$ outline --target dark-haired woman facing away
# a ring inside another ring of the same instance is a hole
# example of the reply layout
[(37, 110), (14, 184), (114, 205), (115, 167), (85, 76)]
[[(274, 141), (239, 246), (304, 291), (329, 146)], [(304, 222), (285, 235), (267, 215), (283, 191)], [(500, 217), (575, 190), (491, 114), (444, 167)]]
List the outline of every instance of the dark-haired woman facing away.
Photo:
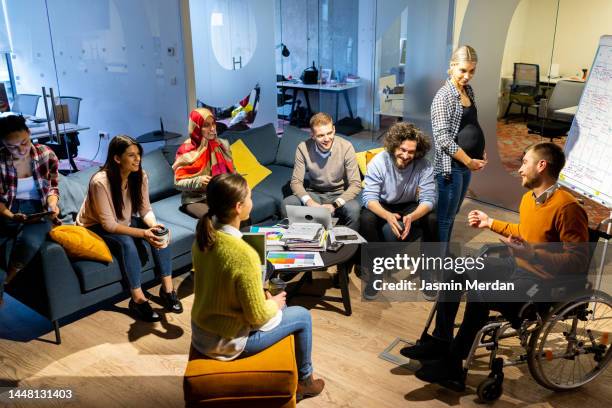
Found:
[(311, 358), (312, 340), (312, 325), (309, 311), (299, 306), (285, 307), (286, 292), (273, 296), (268, 292), (264, 292), (259, 257), (254, 249), (241, 239), (240, 222), (249, 218), (252, 207), (251, 192), (244, 178), (237, 174), (226, 173), (212, 178), (207, 186), (208, 211), (198, 224), (195, 243), (192, 248), (193, 264), (195, 270), (194, 301), (192, 312), (192, 346), (206, 356), (220, 360), (231, 360), (256, 354), (278, 342), (290, 334), (294, 333), (299, 380), (297, 394), (297, 400), (317, 395), (324, 389), (324, 380), (313, 379)]
[[(162, 284), (159, 295), (168, 311), (182, 313), (182, 306), (173, 287), (170, 250), (161, 238), (155, 236), (155, 230), (165, 227), (157, 222), (149, 201), (148, 177), (141, 167), (142, 147), (131, 137), (123, 135), (113, 138), (110, 142), (106, 161), (100, 170), (92, 176), (86, 198), (77, 217), (77, 224), (87, 227), (101, 236), (112, 247), (119, 245), (121, 252), (117, 257), (130, 285), (131, 293), (129, 308), (139, 318), (146, 321), (157, 321), (161, 318), (151, 307), (141, 288), (141, 276), (142, 270), (137, 246), (150, 245), (156, 270), (160, 272)], [(133, 218), (133, 213), (140, 216)]]
[(4, 282), (9, 283), (17, 273), (28, 265), (38, 251), (51, 227), (50, 221), (40, 217), (28, 219), (28, 215), (48, 211), (52, 212), (50, 219), (56, 223), (60, 223), (57, 217), (59, 213), (58, 201), (59, 197), (58, 184), (58, 158), (47, 146), (31, 142), (29, 129), (23, 116), (13, 116), (0, 118), (0, 250), (9, 253), (4, 265), (0, 265), (0, 306), (2, 302)]

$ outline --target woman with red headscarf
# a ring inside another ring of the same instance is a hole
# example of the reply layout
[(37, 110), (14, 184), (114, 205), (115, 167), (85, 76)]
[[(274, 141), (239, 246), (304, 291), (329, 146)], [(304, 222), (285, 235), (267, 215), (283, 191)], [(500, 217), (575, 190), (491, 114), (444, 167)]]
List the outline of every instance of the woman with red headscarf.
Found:
[(182, 191), (182, 203), (181, 210), (195, 218), (200, 219), (209, 211), (206, 202), (206, 188), (211, 178), (219, 174), (236, 172), (228, 141), (217, 137), (216, 122), (214, 116), (209, 109), (199, 108), (191, 111), (189, 118), (189, 131), (190, 139), (186, 140), (177, 151), (175, 161), (172, 167), (175, 173), (175, 188)]

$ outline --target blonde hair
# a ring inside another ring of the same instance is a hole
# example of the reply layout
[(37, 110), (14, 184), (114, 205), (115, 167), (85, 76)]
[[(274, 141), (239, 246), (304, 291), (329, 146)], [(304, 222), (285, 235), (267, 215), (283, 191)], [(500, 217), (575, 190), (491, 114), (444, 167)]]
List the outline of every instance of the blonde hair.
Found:
[[(470, 62), (476, 64), (478, 61), (478, 57), (476, 52), (473, 47), (468, 45), (464, 45), (459, 47), (452, 53), (450, 61), (450, 66), (463, 62)], [(449, 67), (448, 74), (451, 74), (451, 69)]]
[(323, 125), (332, 124), (333, 124), (333, 120), (331, 116), (329, 114), (322, 112), (320, 112), (312, 116), (309, 123), (311, 131), (312, 130), (314, 130), (314, 127)]

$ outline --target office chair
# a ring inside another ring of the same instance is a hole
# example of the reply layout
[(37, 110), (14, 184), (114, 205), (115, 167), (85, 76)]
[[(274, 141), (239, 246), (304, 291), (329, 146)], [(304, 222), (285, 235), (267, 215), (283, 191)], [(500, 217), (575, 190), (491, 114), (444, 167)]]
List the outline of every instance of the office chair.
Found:
[(17, 113), (21, 113), (22, 115), (26, 115), (35, 116), (37, 109), (38, 103), (41, 95), (29, 94), (17, 94), (14, 101), (11, 111)]
[(539, 65), (535, 64), (519, 63), (514, 63), (513, 82), (510, 89), (509, 99), (509, 103), (505, 112), (504, 117), (508, 121), (507, 117), (513, 103), (521, 106), (521, 113), (526, 122), (529, 108), (539, 109), (540, 92), (539, 71)]
[(553, 138), (566, 136), (571, 126), (573, 120), (573, 116), (568, 116), (561, 113), (557, 113), (554, 111), (561, 109), (578, 105), (585, 83), (580, 81), (575, 81), (563, 80), (558, 82), (554, 88), (547, 106), (545, 117), (537, 120), (527, 122), (528, 133), (533, 134), (538, 134), (544, 137), (548, 137), (552, 142)]
[[(63, 160), (68, 159), (73, 172), (77, 172), (79, 170), (74, 160), (78, 155), (78, 146), (80, 146), (80, 141), (78, 137), (78, 132), (62, 133), (63, 143), (59, 144), (51, 141), (41, 142), (52, 149), (58, 158), (58, 159)], [(57, 105), (66, 105), (68, 109), (68, 118), (64, 118), (64, 120), (72, 124), (78, 125), (81, 97), (65, 96), (56, 97), (54, 103)], [(59, 125), (60, 131), (61, 133), (61, 125)]]

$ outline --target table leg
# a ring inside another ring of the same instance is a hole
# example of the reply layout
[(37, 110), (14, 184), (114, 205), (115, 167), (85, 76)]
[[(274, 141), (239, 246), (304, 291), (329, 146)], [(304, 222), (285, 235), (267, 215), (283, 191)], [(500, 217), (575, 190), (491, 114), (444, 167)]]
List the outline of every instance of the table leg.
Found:
[(301, 90), (303, 91), (307, 105), (309, 117), (310, 116), (314, 113), (313, 112), (311, 108), (310, 99), (309, 101), (308, 91), (305, 89)]
[(298, 94), (298, 89), (294, 88), (293, 90), (293, 94), (291, 108), (289, 118), (290, 120), (293, 116), (294, 111), (297, 98)]
[(336, 93), (335, 108), (335, 121), (337, 122), (339, 118), (338, 114), (339, 108), (339, 97), (338, 93)]
[(345, 309), (345, 314), (349, 317), (352, 313), (351, 303), (348, 282), (348, 276), (349, 268), (347, 267), (348, 263), (343, 263), (345, 264), (338, 265), (337, 273), (339, 274), (340, 286), (343, 304)]
[(347, 106), (349, 113), (350, 118), (352, 119), (354, 118), (353, 113), (348, 95), (348, 91), (346, 89), (342, 91), (342, 92), (344, 96), (345, 102)]

